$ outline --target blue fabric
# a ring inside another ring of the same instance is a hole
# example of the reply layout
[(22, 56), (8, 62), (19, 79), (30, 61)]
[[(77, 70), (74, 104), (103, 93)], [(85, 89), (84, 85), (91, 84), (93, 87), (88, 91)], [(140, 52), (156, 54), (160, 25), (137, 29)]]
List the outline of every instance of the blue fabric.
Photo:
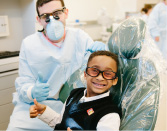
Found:
[(167, 59), (167, 43), (166, 45), (167, 41), (167, 5), (166, 5), (162, 2), (158, 4), (153, 8), (153, 9), (149, 17), (148, 24), (148, 28), (149, 26), (150, 33), (154, 40), (155, 40), (156, 35), (157, 36), (159, 36), (160, 40), (159, 42), (156, 42), (157, 45), (163, 54), (166, 59)]

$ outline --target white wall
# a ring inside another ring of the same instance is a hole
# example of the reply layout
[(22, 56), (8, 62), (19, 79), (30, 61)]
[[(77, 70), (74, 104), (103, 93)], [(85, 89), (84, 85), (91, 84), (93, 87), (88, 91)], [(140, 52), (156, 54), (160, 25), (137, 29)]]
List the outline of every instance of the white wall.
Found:
[(35, 23), (34, 25), (35, 17), (35, 10), (33, 6), (35, 6), (33, 2), (33, 0), (0, 0), (0, 15), (7, 15), (9, 20), (9, 27), (10, 35), (5, 37), (0, 37), (0, 51), (15, 51), (20, 49), (20, 47), (22, 40), (25, 36), (29, 35), (35, 32)]
[(65, 2), (66, 7), (69, 9), (69, 16), (68, 20), (69, 22), (73, 22), (77, 19), (79, 19), (81, 21), (88, 21), (97, 20), (97, 13), (102, 7), (107, 9), (109, 16), (114, 17), (123, 18), (125, 17), (125, 13), (123, 12), (132, 12), (136, 11), (137, 7), (136, 0), (64, 0)]
[(22, 38), (22, 23), (21, 12), (20, 7), (19, 0), (0, 0), (0, 15), (7, 15), (9, 20), (9, 27), (10, 35), (6, 37), (0, 37), (0, 51), (9, 50), (18, 50), (20, 46), (20, 41), (21, 43), (20, 39)]
[[(97, 21), (98, 15), (98, 11), (102, 8), (106, 8), (108, 15), (109, 16), (114, 20), (120, 20), (125, 19), (125, 12), (136, 12), (137, 8), (137, 5), (136, 0), (64, 0), (65, 4), (65, 5), (69, 10), (69, 16), (67, 20), (68, 23), (75, 22), (76, 19), (78, 19), (81, 21)], [(85, 27), (85, 31), (95, 40), (103, 39), (102, 38), (102, 33), (101, 35), (102, 29), (103, 28), (99, 25), (86, 25)]]
[(36, 4), (34, 0), (20, 0), (22, 13), (22, 17), (23, 29), (23, 38), (24, 38), (29, 35), (35, 32), (35, 28), (36, 16), (36, 8), (35, 4)]
[(97, 20), (97, 12), (100, 8), (105, 7), (107, 7), (109, 12), (109, 13), (114, 14), (112, 13), (110, 8), (113, 8), (112, 0), (64, 0), (65, 2), (66, 7), (69, 9), (69, 16), (68, 21), (73, 22), (76, 20), (74, 19), (79, 19), (81, 21), (88, 21)]

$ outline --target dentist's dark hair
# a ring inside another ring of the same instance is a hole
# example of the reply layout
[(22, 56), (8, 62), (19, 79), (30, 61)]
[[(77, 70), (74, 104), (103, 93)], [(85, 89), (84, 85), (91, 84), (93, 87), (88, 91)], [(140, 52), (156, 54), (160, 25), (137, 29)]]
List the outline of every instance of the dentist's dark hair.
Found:
[(65, 0), (37, 0), (36, 5), (36, 9), (38, 16), (40, 16), (38, 8), (43, 6), (45, 4), (52, 1), (60, 1), (62, 5), (63, 8), (65, 6), (64, 1)]

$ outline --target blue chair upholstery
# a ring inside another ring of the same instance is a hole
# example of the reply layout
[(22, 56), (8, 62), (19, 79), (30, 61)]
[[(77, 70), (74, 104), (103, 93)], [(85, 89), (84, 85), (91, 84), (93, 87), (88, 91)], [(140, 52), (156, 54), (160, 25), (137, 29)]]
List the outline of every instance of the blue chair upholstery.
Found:
[[(122, 117), (120, 130), (153, 130), (156, 122), (157, 117), (159, 100), (160, 86), (160, 81), (154, 63), (150, 60), (144, 57), (139, 53), (142, 49), (144, 42), (146, 29), (146, 25), (144, 21), (140, 19), (135, 18), (131, 18), (124, 21), (116, 30), (112, 35), (109, 40), (108, 45), (110, 51), (118, 55), (120, 64), (119, 65), (119, 71), (118, 75), (119, 80), (118, 83), (112, 90), (115, 100), (122, 109), (123, 117)], [(135, 58), (138, 54), (139, 58)]]

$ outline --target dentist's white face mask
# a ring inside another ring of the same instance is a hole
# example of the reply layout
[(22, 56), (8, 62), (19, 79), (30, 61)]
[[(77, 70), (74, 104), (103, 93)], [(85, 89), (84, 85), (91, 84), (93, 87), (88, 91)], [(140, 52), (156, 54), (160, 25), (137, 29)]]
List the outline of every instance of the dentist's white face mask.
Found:
[(64, 34), (64, 26), (62, 22), (54, 19), (53, 16), (50, 16), (50, 22), (47, 24), (46, 29), (46, 34), (49, 39), (53, 41), (58, 40), (62, 38)]

